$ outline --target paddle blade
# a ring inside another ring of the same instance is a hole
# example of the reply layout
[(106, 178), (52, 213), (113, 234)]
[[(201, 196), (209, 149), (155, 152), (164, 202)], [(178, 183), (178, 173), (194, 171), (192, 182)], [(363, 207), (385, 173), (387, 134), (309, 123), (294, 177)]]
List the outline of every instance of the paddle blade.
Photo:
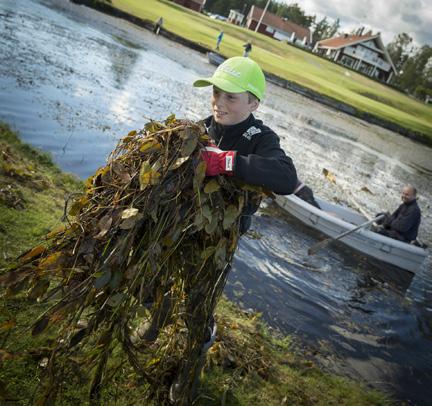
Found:
[(327, 238), (311, 246), (308, 250), (308, 255), (313, 255), (318, 251), (328, 245), (333, 239), (331, 238)]

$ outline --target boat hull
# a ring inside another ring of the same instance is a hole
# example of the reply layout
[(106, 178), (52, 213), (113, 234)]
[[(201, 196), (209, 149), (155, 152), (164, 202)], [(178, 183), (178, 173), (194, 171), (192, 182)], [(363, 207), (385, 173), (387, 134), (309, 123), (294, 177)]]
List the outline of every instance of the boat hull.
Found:
[[(288, 196), (277, 196), (276, 203), (284, 210), (305, 224), (317, 230), (330, 237), (335, 237), (347, 231), (351, 230), (361, 223), (368, 221), (365, 217), (350, 209), (318, 199), (317, 200), (323, 210), (319, 210), (296, 196), (290, 195)], [(386, 237), (376, 233), (368, 229), (361, 229), (339, 240), (340, 242), (357, 251), (384, 262), (391, 264), (408, 271), (414, 273), (420, 268), (427, 255), (426, 251), (422, 248)]]

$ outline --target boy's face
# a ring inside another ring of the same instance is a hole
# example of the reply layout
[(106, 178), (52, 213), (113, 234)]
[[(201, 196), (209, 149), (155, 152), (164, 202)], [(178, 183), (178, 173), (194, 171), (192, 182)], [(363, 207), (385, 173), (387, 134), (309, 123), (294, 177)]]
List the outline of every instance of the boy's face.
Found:
[(253, 97), (250, 97), (247, 92), (239, 93), (227, 93), (214, 86), (213, 87), (213, 94), (211, 100), (211, 102), (214, 120), (221, 125), (232, 125), (237, 124), (247, 119), (251, 113), (257, 109), (259, 104), (258, 100)]

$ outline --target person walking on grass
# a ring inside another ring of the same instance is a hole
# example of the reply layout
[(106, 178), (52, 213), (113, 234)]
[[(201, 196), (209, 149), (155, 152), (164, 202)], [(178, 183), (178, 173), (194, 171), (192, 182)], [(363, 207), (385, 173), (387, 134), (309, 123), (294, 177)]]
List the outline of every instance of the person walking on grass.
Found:
[(161, 27), (162, 28), (164, 21), (162, 15), (156, 22), (154, 26), (154, 30), (153, 30), (156, 35), (159, 35), (160, 31)]
[(243, 46), (244, 50), (243, 57), (248, 57), (252, 49), (251, 41), (249, 39)]
[(224, 34), (223, 30), (221, 30), (218, 35), (217, 37), (216, 48), (215, 48), (218, 52), (219, 50), (220, 44), (223, 38)]

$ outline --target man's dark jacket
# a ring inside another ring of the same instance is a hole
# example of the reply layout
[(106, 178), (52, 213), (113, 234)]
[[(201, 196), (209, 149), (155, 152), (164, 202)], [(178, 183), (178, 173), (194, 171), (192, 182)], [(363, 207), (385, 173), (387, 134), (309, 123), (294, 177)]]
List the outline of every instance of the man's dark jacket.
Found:
[(385, 228), (396, 231), (400, 235), (402, 236), (405, 241), (409, 242), (415, 240), (417, 237), (419, 227), (421, 219), (421, 212), (416, 200), (414, 199), (413, 201), (406, 203), (402, 203), (393, 214), (389, 217), (385, 223)]
[[(224, 126), (215, 122), (212, 116), (204, 120), (208, 133), (219, 148), (225, 151), (232, 150), (237, 152), (234, 170), (234, 176), (249, 184), (258, 185), (277, 194), (285, 195), (293, 193), (297, 184), (297, 176), (295, 167), (292, 160), (288, 157), (280, 146), (279, 137), (269, 128), (251, 114), (248, 119), (238, 124), (230, 126)], [(241, 222), (241, 232), (246, 232), (251, 222), (250, 216), (258, 210), (258, 205), (249, 205), (244, 212)]]

